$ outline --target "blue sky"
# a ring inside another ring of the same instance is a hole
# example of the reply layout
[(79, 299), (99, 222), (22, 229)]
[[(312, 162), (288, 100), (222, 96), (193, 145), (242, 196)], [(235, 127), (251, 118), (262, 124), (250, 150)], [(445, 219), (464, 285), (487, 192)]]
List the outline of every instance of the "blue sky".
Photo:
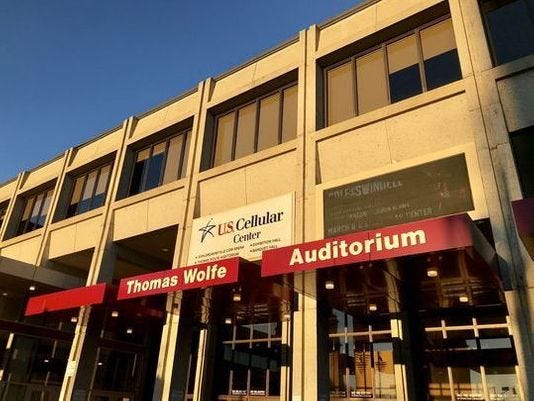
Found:
[(92, 0), (0, 0), (0, 183), (14, 177), (19, 171), (32, 168), (120, 123), (129, 116), (139, 114), (195, 86), (200, 81), (210, 76), (216, 76), (291, 37), (310, 25), (322, 22), (356, 5), (360, 0)]

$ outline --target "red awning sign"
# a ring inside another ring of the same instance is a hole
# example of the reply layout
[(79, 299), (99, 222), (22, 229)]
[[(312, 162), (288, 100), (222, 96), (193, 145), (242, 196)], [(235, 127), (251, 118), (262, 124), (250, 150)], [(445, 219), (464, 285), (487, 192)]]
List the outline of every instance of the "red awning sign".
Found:
[(100, 304), (104, 301), (104, 297), (106, 292), (106, 284), (103, 283), (90, 286), (71, 289), (33, 297), (29, 298), (25, 312), (25, 316), (35, 315), (46, 312), (52, 312), (76, 308), (88, 305)]
[(304, 271), (327, 267), (380, 260), (449, 249), (456, 249), (474, 246), (473, 225), (468, 215), (464, 214), (441, 218), (421, 221), (330, 238), (292, 246), (264, 251), (262, 257), (261, 276), (268, 276), (294, 272)]
[(238, 278), (239, 257), (227, 259), (169, 270), (162, 271), (126, 278), (120, 281), (117, 299), (127, 299), (151, 295), (162, 294), (182, 290), (206, 287), (237, 282)]

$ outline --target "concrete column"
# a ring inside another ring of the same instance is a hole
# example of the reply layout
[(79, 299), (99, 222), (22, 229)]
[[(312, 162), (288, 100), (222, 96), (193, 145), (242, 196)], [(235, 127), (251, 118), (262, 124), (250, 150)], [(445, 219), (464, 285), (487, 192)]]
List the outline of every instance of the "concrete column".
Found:
[(510, 144), (504, 113), (492, 67), (491, 57), (484, 32), (483, 22), (477, 0), (449, 0), (462, 62), (462, 69), (470, 61), (474, 79), (466, 82), (466, 92), (474, 124), (483, 126), (478, 130), (474, 129), (477, 150), (490, 219), (501, 272), (506, 291), (506, 299), (515, 340), (521, 381), (527, 399), (534, 397), (534, 382), (530, 378), (534, 377), (534, 361), (532, 324), (533, 318), (528, 306), (528, 284), (525, 279), (527, 267), (530, 263), (521, 252), (510, 201), (521, 198), (521, 193)]
[[(62, 385), (59, 401), (64, 401), (80, 399), (85, 400), (91, 385), (96, 358), (96, 349), (103, 321), (103, 316), (91, 317), (91, 307), (87, 306), (80, 309), (78, 322), (68, 360), (67, 369)], [(103, 213), (103, 229), (93, 254), (86, 284), (91, 285), (103, 282), (111, 283), (112, 278), (116, 251), (112, 241), (113, 214), (112, 205), (118, 190), (120, 176), (126, 151), (125, 143), (129, 132), (133, 129), (134, 121), (133, 117), (123, 122), (123, 134), (121, 143), (116, 155), (111, 175)]]
[[(172, 267), (177, 268), (187, 265), (191, 228), (194, 212), (196, 185), (193, 180), (194, 173), (199, 170), (202, 145), (203, 130), (205, 126), (205, 111), (202, 113), (206, 96), (205, 89), (208, 85), (202, 82), (198, 84), (197, 94), (198, 98), (196, 111), (191, 132), (190, 152), (186, 161), (186, 175), (187, 181), (185, 189), (187, 194), (183, 203), (184, 210), (183, 219), (179, 222)], [(180, 328), (180, 303), (181, 295), (177, 294), (174, 300), (174, 294), (169, 294), (168, 304), (173, 311), (167, 318), (162, 334), (158, 364), (156, 385), (154, 389), (153, 400), (173, 400), (175, 395), (187, 390), (182, 388), (183, 383), (179, 380), (175, 381), (172, 377), (181, 377), (176, 370), (184, 367), (179, 361), (183, 360), (182, 350), (188, 344), (179, 344), (182, 339), (180, 334), (186, 328)], [(179, 366), (174, 367), (175, 362), (179, 362)]]

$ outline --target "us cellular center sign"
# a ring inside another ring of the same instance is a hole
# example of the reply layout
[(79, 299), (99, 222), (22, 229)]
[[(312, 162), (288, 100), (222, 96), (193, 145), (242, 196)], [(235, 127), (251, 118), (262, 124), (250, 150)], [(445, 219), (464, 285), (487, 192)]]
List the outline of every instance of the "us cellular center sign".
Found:
[(274, 249), (292, 244), (293, 240), (294, 212), (294, 194), (289, 194), (249, 205), (226, 212), (198, 218), (193, 221), (192, 234), (188, 263), (194, 264), (234, 257), (241, 257), (248, 260), (256, 260), (261, 258), (262, 250)]

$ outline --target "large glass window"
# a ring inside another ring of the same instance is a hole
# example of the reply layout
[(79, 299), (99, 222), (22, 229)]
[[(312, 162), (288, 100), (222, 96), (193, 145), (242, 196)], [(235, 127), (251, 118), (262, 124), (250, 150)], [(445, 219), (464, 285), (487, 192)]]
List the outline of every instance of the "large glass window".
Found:
[(499, 65), (528, 55), (534, 53), (534, 0), (481, 0), (481, 8), (484, 16), (486, 29), (495, 65)]
[(44, 226), (49, 209), (52, 197), (53, 189), (47, 189), (24, 199), (24, 205), (23, 212), (17, 231), (17, 235), (29, 232), (40, 228)]
[(246, 324), (229, 324), (221, 328), (223, 332), (223, 359), (219, 373), (222, 377), (218, 391), (219, 399), (225, 399), (223, 395), (236, 396), (260, 396), (264, 397), (280, 395), (281, 343), (281, 322), (270, 322), (268, 323)]
[(104, 204), (110, 176), (112, 165), (108, 164), (98, 168), (75, 178), (71, 198), (66, 217), (74, 216), (99, 207)]
[(325, 70), (327, 124), (330, 125), (421, 93), (460, 79), (461, 73), (452, 24), (450, 18), (417, 29), (400, 38), (388, 42), (329, 67)]
[(518, 173), (523, 192), (524, 198), (534, 197), (534, 158), (531, 156), (534, 155), (534, 127), (530, 127), (511, 134), (511, 143), (515, 158)]
[(217, 166), (262, 150), (272, 147), (296, 137), (297, 121), (297, 87), (294, 83), (259, 98), (251, 102), (217, 116), (215, 126), (215, 144), (212, 155), (212, 167)]
[(129, 190), (129, 195), (137, 194), (159, 186), (178, 179), (184, 177), (189, 137), (189, 133), (187, 131), (152, 145), (137, 152), (135, 158), (135, 162)]

